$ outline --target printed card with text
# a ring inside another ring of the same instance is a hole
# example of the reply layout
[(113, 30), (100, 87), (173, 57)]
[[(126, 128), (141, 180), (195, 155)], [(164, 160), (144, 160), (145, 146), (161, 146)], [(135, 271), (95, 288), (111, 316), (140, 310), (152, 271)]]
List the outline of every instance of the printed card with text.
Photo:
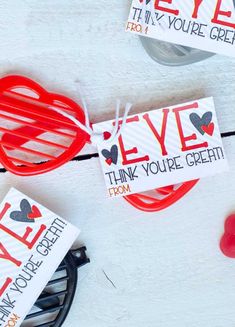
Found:
[(20, 326), (25, 317), (30, 310), (36, 300), (79, 234), (79, 230), (66, 221), (38, 203), (15, 189), (11, 189), (0, 205), (0, 265), (1, 269), (0, 282), (0, 326)]
[(133, 0), (132, 3), (129, 18), (127, 23), (126, 30), (138, 34), (157, 39), (207, 51), (231, 56), (235, 56), (235, 0)]
[[(223, 146), (216, 116), (213, 98), (206, 98), (184, 104), (130, 116), (128, 117), (126, 126), (123, 129), (120, 136), (111, 144), (107, 142), (98, 146), (101, 164), (103, 171), (107, 188), (108, 196), (112, 198), (150, 190), (160, 187), (171, 185), (212, 175), (228, 170), (228, 165)], [(93, 125), (94, 131), (99, 133), (112, 131), (114, 121), (107, 121)]]

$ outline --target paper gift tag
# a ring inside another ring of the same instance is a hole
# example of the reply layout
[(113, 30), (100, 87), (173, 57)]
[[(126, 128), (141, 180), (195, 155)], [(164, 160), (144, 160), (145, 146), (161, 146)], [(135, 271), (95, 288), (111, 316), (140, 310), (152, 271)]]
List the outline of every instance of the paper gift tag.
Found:
[[(200, 49), (207, 51), (231, 56), (235, 56), (235, 4), (234, 0), (160, 0), (133, 0), (127, 25), (125, 30), (135, 33), (165, 41)], [(155, 7), (155, 11), (156, 19), (152, 19), (151, 8)], [(146, 12), (143, 8), (144, 1), (147, 1)]]
[[(112, 143), (103, 143), (98, 146), (99, 155), (109, 197), (114, 197), (127, 195), (192, 180), (226, 171), (228, 166), (223, 147), (215, 111), (213, 100), (212, 98), (207, 98), (196, 101), (139, 114), (128, 117), (126, 126), (122, 130), (121, 136)], [(93, 125), (94, 131), (98, 133), (111, 132), (115, 121), (107, 121)]]
[(1, 204), (0, 209), (0, 267), (1, 271), (0, 280), (0, 326), (19, 326), (31, 308), (45, 286), (53, 274), (79, 234), (79, 230), (54, 213), (15, 189), (11, 189)]

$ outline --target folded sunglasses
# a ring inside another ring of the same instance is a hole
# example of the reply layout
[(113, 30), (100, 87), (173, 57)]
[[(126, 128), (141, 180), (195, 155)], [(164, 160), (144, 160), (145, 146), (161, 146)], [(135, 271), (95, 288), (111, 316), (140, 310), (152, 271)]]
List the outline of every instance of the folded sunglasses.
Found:
[(90, 261), (86, 254), (86, 247), (82, 247), (75, 250), (70, 250), (65, 257), (46, 286), (22, 324), (21, 327), (27, 327), (31, 326), (38, 327), (61, 327), (63, 324), (71, 308), (74, 298), (76, 290), (78, 278), (78, 269), (90, 262)]
[[(85, 116), (82, 108), (72, 100), (62, 95), (48, 92), (38, 84), (30, 79), (22, 76), (12, 75), (0, 79), (0, 161), (4, 168), (14, 174), (22, 176), (30, 176), (45, 173), (57, 168), (74, 158), (90, 140), (90, 136), (76, 125), (77, 124), (59, 112), (71, 115), (84, 125), (85, 123)], [(190, 181), (179, 185), (164, 187), (148, 192), (126, 196), (125, 198), (130, 204), (139, 209), (150, 212), (162, 210), (173, 204), (190, 191), (197, 181)]]

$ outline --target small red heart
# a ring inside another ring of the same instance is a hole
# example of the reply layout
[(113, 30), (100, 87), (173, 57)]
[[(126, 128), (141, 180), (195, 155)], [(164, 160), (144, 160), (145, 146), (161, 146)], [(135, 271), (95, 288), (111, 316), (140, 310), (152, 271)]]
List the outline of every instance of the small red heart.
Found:
[(214, 126), (215, 128), (214, 123), (210, 123), (208, 126), (204, 125), (200, 128), (207, 134), (211, 136), (213, 135), (214, 131)]
[(108, 140), (111, 136), (111, 133), (106, 131), (103, 133), (104, 140)]
[(235, 258), (235, 214), (233, 214), (229, 216), (225, 222), (225, 226), (224, 230), (225, 230), (224, 234), (221, 239), (220, 244), (221, 251), (222, 251), (224, 255), (231, 258)]
[(112, 163), (112, 158), (109, 158), (105, 160), (108, 165), (111, 165)]
[(34, 219), (42, 217), (40, 210), (34, 205), (33, 204), (31, 211), (32, 209), (31, 213), (28, 214), (28, 218), (30, 219)]

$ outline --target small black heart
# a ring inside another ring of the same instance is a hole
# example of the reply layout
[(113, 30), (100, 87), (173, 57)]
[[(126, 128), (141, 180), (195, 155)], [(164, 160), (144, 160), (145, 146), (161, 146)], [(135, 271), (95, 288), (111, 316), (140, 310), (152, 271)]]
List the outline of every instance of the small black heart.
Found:
[(20, 207), (21, 211), (15, 211), (11, 212), (10, 217), (11, 219), (15, 221), (22, 222), (33, 223), (34, 221), (34, 219), (30, 219), (28, 218), (28, 214), (32, 212), (32, 209), (30, 204), (27, 199), (23, 199), (20, 203)]
[(190, 114), (190, 120), (194, 127), (203, 135), (205, 134), (205, 133), (202, 128), (202, 126), (207, 126), (211, 123), (212, 119), (212, 112), (207, 112), (201, 117), (195, 113)]
[(110, 151), (106, 149), (102, 150), (102, 155), (107, 159), (111, 159), (113, 164), (115, 164), (116, 166), (118, 159), (118, 149), (117, 145), (114, 145), (112, 146)]

